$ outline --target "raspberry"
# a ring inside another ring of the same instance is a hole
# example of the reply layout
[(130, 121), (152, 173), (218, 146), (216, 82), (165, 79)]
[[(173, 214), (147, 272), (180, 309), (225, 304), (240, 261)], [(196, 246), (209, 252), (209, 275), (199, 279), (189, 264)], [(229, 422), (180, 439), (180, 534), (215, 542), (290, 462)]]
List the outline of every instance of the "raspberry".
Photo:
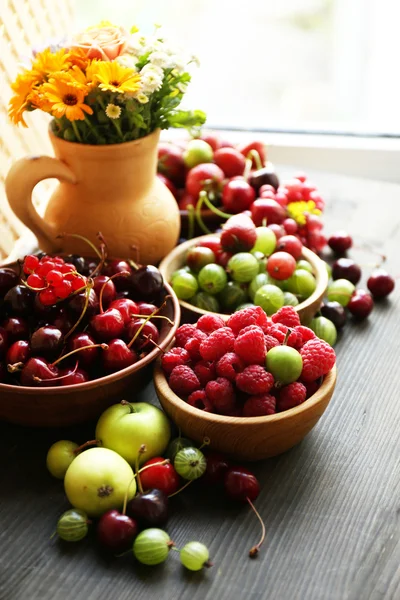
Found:
[(234, 346), (235, 353), (247, 364), (264, 364), (266, 352), (265, 337), (263, 331), (260, 327), (252, 325), (242, 329), (235, 341)]
[(231, 329), (227, 327), (223, 327), (211, 333), (209, 337), (201, 342), (200, 347), (200, 353), (203, 359), (213, 361), (215, 361), (222, 357), (224, 354), (233, 350), (235, 337)]
[(271, 390), (274, 384), (274, 379), (272, 374), (268, 372), (260, 365), (251, 365), (243, 369), (245, 370), (236, 377), (236, 386), (242, 391), (248, 394), (253, 395), (266, 394)]
[(336, 357), (334, 349), (327, 343), (319, 338), (315, 338), (305, 343), (300, 351), (303, 361), (303, 369), (300, 377), (303, 382), (311, 382), (328, 373), (333, 367), (335, 363)]
[(300, 347), (302, 346), (308, 341), (312, 339), (317, 338), (316, 337), (315, 333), (309, 328), (301, 325), (294, 328), (294, 331), (301, 335), (301, 341), (300, 345), (295, 347), (301, 348)]
[(284, 306), (278, 310), (271, 318), (274, 323), (282, 323), (288, 327), (293, 328), (300, 325), (300, 319), (298, 314), (295, 309), (291, 306)]
[(250, 396), (245, 403), (243, 407), (243, 417), (254, 417), (270, 415), (276, 413), (276, 400), (274, 396), (267, 394), (258, 395)]
[(224, 377), (220, 377), (215, 380), (208, 382), (205, 389), (208, 398), (213, 405), (216, 411), (221, 414), (230, 414), (236, 407), (236, 399), (234, 387), (230, 381)]
[(197, 322), (197, 329), (201, 330), (207, 334), (209, 334), (218, 329), (225, 326), (225, 323), (222, 318), (217, 315), (213, 314), (207, 314), (202, 316), (201, 316)]
[(245, 367), (245, 365), (241, 358), (237, 354), (230, 352), (221, 357), (216, 365), (216, 372), (219, 377), (224, 377), (233, 382), (235, 381), (238, 373), (242, 372)]
[(278, 340), (274, 337), (271, 335), (268, 334), (264, 336), (266, 347), (266, 352), (267, 352), (272, 348), (277, 346), (280, 345)]
[(193, 336), (186, 343), (184, 347), (188, 352), (192, 361), (197, 361), (201, 359), (199, 348), (201, 343), (205, 339), (207, 339), (207, 335), (202, 331), (196, 330)]
[(285, 386), (280, 389), (277, 401), (277, 410), (281, 412), (297, 406), (305, 401), (306, 397), (306, 386), (299, 382), (295, 382)]
[(306, 392), (306, 397), (307, 399), (313, 395), (319, 389), (320, 385), (320, 381), (318, 380), (310, 382), (306, 383), (305, 382)]
[(244, 328), (250, 325), (257, 325), (263, 328), (268, 326), (269, 322), (266, 314), (261, 307), (255, 306), (257, 307), (252, 307), (246, 308), (232, 314), (228, 320), (227, 324), (232, 330), (236, 335)]
[[(290, 330), (290, 328), (280, 323), (277, 323), (270, 326), (268, 333), (270, 335), (277, 339), (280, 344), (284, 344), (286, 338), (286, 345), (293, 347), (296, 347), (297, 343), (301, 345), (301, 336), (294, 330)], [(287, 340), (286, 336), (289, 330), (290, 332), (287, 338)]]
[(201, 360), (194, 366), (194, 371), (203, 387), (210, 381), (214, 379), (216, 375), (215, 366), (213, 362)]
[(175, 346), (184, 347), (186, 343), (194, 334), (196, 330), (196, 326), (191, 324), (184, 324), (179, 327), (176, 332), (175, 342)]
[(190, 363), (190, 356), (187, 350), (183, 348), (178, 347), (174, 347), (163, 355), (161, 359), (161, 365), (163, 369), (166, 374), (170, 374), (175, 367), (179, 365), (184, 365)]
[(200, 388), (200, 383), (198, 378), (194, 372), (191, 368), (185, 365), (177, 365), (172, 371), (170, 375), (169, 382), (170, 387), (177, 395), (182, 396), (188, 396), (194, 391)]
[(205, 390), (196, 390), (190, 394), (187, 400), (188, 404), (205, 412), (213, 412), (213, 406), (211, 402), (207, 396)]

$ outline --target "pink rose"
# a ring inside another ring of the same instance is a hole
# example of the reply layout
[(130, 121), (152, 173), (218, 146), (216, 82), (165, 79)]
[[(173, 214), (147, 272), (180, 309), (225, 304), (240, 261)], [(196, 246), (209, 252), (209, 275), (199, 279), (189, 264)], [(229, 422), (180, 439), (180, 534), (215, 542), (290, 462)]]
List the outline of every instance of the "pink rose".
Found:
[(80, 48), (85, 50), (89, 59), (113, 60), (123, 53), (127, 43), (127, 35), (123, 28), (111, 25), (94, 27), (76, 35), (73, 40), (72, 48)]

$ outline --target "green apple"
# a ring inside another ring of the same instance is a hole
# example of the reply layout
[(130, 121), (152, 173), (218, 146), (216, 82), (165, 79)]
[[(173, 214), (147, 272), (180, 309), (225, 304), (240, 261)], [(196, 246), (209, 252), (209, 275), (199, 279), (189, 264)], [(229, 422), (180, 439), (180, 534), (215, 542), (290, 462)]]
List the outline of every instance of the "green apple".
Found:
[(69, 466), (64, 479), (64, 487), (68, 500), (74, 508), (84, 511), (88, 516), (97, 517), (112, 509), (119, 509), (123, 506), (125, 495), (130, 499), (136, 494), (136, 483), (132, 469), (125, 459), (111, 449), (95, 447), (85, 451), (78, 455)]
[(103, 447), (113, 450), (122, 456), (129, 464), (134, 465), (139, 453), (139, 449), (144, 445), (146, 449), (141, 455), (140, 464), (156, 456), (162, 456), (169, 442), (171, 433), (168, 418), (159, 408), (144, 402), (137, 403), (118, 403), (105, 410), (98, 420), (96, 428), (96, 437)]
[(51, 446), (47, 454), (46, 461), (46, 465), (51, 475), (59, 479), (63, 479), (68, 468), (72, 462), (76, 457), (75, 451), (78, 447), (78, 444), (68, 440), (59, 440)]
[(213, 151), (211, 146), (206, 142), (202, 140), (198, 139), (193, 139), (189, 141), (183, 154), (183, 159), (186, 166), (190, 169), (199, 164), (212, 162), (213, 158)]

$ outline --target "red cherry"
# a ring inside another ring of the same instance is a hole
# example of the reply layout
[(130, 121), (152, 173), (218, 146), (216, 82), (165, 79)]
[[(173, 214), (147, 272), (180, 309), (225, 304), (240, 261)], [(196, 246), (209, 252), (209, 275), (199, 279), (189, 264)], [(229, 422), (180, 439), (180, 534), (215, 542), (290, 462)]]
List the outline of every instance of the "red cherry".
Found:
[(286, 216), (284, 208), (275, 200), (266, 198), (268, 199), (258, 199), (254, 201), (251, 207), (252, 218), (256, 226), (261, 226), (266, 218), (267, 225), (275, 223), (279, 224), (283, 222)]
[[(139, 307), (137, 303), (132, 300), (128, 298), (121, 298), (112, 301), (109, 307), (111, 309), (116, 309), (121, 315), (123, 319), (125, 326), (131, 321), (131, 315), (135, 315), (139, 314)], [(155, 310), (155, 306), (153, 310)]]
[(248, 497), (252, 502), (256, 499), (260, 492), (260, 486), (258, 481), (254, 474), (242, 467), (231, 467), (226, 473), (224, 481), (224, 487), (227, 494), (233, 500), (241, 502), (246, 502)]
[(359, 319), (363, 319), (369, 316), (374, 306), (373, 298), (369, 293), (361, 289), (359, 289), (354, 292), (347, 305), (348, 309), (352, 315)]
[[(254, 141), (245, 145), (239, 146), (239, 150), (244, 156), (246, 159), (251, 150), (255, 150), (259, 155), (262, 165), (266, 164), (267, 158), (266, 146), (264, 142), (260, 141)], [(252, 168), (259, 168), (253, 156), (252, 159)]]
[(179, 187), (183, 186), (186, 170), (183, 159), (183, 150), (177, 145), (166, 142), (162, 142), (158, 144), (158, 160), (157, 171), (165, 176), (173, 182), (173, 184)]
[(211, 235), (197, 244), (199, 246), (210, 248), (214, 253), (217, 256), (221, 251), (222, 253), (221, 241), (219, 236), (211, 236)]
[(223, 482), (230, 465), (227, 459), (223, 455), (216, 452), (209, 452), (206, 457), (207, 463), (206, 470), (202, 478), (202, 482), (211, 485), (215, 485)]
[(239, 213), (249, 208), (255, 199), (255, 190), (242, 178), (237, 178), (227, 182), (223, 188), (221, 201), (226, 210), (232, 213)]
[(70, 385), (74, 385), (82, 383), (89, 381), (89, 375), (83, 369), (79, 368), (75, 370), (75, 369), (71, 367), (66, 367), (68, 368), (61, 369), (59, 373), (60, 378), (59, 381), (59, 385), (63, 386)]
[(135, 351), (129, 348), (123, 340), (119, 339), (113, 339), (108, 344), (108, 348), (102, 351), (102, 358), (104, 369), (109, 373), (118, 371), (131, 365), (138, 361), (138, 357)]
[(296, 178), (295, 178), (283, 183), (283, 187), (287, 190), (287, 195), (289, 202), (302, 200), (302, 182)]
[(100, 292), (104, 286), (102, 297), (102, 303), (104, 307), (108, 307), (111, 302), (116, 298), (116, 289), (113, 280), (109, 279), (109, 277), (104, 275), (99, 275), (94, 278), (94, 290), (100, 299)]
[[(93, 337), (89, 334), (85, 332), (80, 332), (72, 335), (69, 341), (68, 346), (68, 351), (72, 351), (88, 346), (95, 345), (96, 343)], [(93, 348), (87, 348), (79, 352), (79, 363), (86, 367), (91, 367), (96, 361), (99, 355), (99, 350), (98, 346)]]
[(189, 194), (196, 199), (198, 198), (200, 193), (202, 190), (218, 192), (225, 177), (224, 173), (216, 164), (210, 163), (203, 163), (197, 165), (190, 170), (186, 178), (186, 189)]
[(154, 313), (157, 309), (157, 307), (153, 304), (148, 303), (144, 302), (138, 302), (139, 315), (148, 316)]
[(288, 218), (284, 220), (282, 224), (285, 230), (286, 234), (291, 235), (295, 234), (298, 230), (298, 226), (296, 221), (292, 218)]
[(344, 231), (339, 231), (334, 234), (330, 236), (328, 240), (328, 244), (334, 252), (339, 253), (337, 254), (342, 254), (351, 247), (353, 243), (352, 239), (349, 234)]
[[(174, 493), (179, 489), (180, 483), (180, 478), (172, 464), (166, 463), (167, 464), (154, 466), (146, 469), (140, 473), (140, 479), (144, 490), (158, 489), (165, 493), (168, 496)], [(144, 467), (165, 461), (164, 457), (155, 457), (146, 462), (143, 466)]]
[[(132, 269), (128, 262), (124, 260), (120, 260), (116, 259), (109, 262), (104, 270), (105, 274), (110, 277), (114, 275), (125, 271), (132, 272)], [(122, 276), (121, 278), (116, 278), (113, 282), (120, 282), (124, 280)], [(118, 285), (115, 286), (118, 287)]]
[(102, 341), (107, 341), (119, 337), (122, 333), (125, 327), (123, 318), (120, 312), (114, 308), (110, 308), (104, 312), (93, 316), (91, 319), (90, 324), (92, 330), (98, 339)]
[(9, 343), (11, 343), (19, 339), (28, 339), (29, 335), (29, 328), (27, 322), (23, 318), (19, 317), (10, 317), (3, 322), (3, 328), (6, 332), (8, 337)]
[(387, 272), (382, 269), (378, 269), (372, 273), (368, 279), (367, 284), (369, 291), (373, 294), (374, 298), (383, 298), (390, 294), (393, 290), (395, 286), (395, 282), (394, 278), (390, 276)]
[(362, 273), (360, 266), (351, 259), (347, 258), (340, 258), (334, 262), (332, 266), (332, 277), (334, 280), (339, 279), (346, 279), (351, 282), (355, 285), (360, 281)]
[(173, 184), (171, 180), (161, 173), (157, 173), (157, 176), (160, 181), (167, 187), (176, 199), (178, 198), (178, 191), (174, 184)]
[(188, 210), (188, 207), (191, 206), (195, 207), (197, 203), (198, 199), (199, 198), (194, 198), (193, 196), (186, 192), (185, 192), (181, 199), (180, 199), (178, 204), (180, 210)]
[(204, 141), (210, 145), (214, 152), (221, 148), (221, 141), (218, 135), (216, 134), (208, 133), (210, 134), (205, 134), (200, 137), (200, 139)]
[(280, 238), (277, 245), (277, 250), (286, 252), (292, 255), (296, 261), (302, 256), (303, 245), (299, 239), (293, 235), (285, 235)]
[(280, 280), (284, 280), (289, 278), (294, 272), (296, 268), (296, 261), (290, 253), (284, 252), (276, 252), (269, 257), (267, 264), (267, 271), (270, 276), (276, 279)]
[(24, 366), (21, 372), (20, 381), (23, 386), (45, 387), (58, 385), (59, 380), (55, 380), (58, 376), (59, 372), (58, 367), (49, 363), (44, 359), (37, 357), (31, 357)]
[(100, 545), (104, 548), (115, 554), (119, 554), (129, 549), (132, 545), (133, 541), (137, 534), (138, 528), (136, 521), (128, 516), (120, 513), (116, 510), (109, 510), (100, 517), (97, 527), (97, 539)]
[(132, 339), (144, 323), (144, 325), (135, 341), (133, 345), (135, 349), (142, 351), (149, 350), (155, 346), (150, 342), (148, 338), (151, 338), (152, 342), (158, 343), (159, 337), (159, 333), (157, 327), (150, 321), (145, 322), (144, 319), (135, 319), (130, 322), (127, 327), (126, 332), (126, 339)]
[(214, 161), (222, 170), (227, 178), (243, 175), (246, 163), (245, 157), (237, 150), (233, 148), (225, 148), (227, 147), (216, 150), (214, 154)]
[(8, 349), (6, 355), (6, 363), (9, 364), (22, 363), (26, 363), (26, 362), (30, 356), (31, 352), (30, 346), (28, 342), (24, 340), (18, 340), (13, 343)]
[(39, 328), (32, 334), (30, 343), (33, 354), (37, 354), (48, 359), (56, 358), (62, 349), (63, 339), (62, 331), (53, 326), (44, 326)]
[(221, 245), (224, 251), (236, 253), (237, 252), (245, 252), (251, 250), (256, 241), (257, 235), (255, 225), (249, 217), (242, 215), (235, 215), (235, 217), (231, 218), (225, 223), (221, 236)]

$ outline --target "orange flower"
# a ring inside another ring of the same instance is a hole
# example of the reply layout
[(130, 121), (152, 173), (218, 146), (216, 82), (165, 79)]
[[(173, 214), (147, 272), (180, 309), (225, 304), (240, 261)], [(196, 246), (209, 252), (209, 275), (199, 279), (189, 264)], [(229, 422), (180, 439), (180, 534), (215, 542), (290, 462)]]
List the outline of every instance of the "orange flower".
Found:
[(45, 98), (51, 105), (51, 112), (55, 117), (60, 118), (64, 115), (70, 121), (86, 119), (84, 113), (93, 114), (93, 110), (88, 105), (84, 104), (84, 100), (87, 93), (81, 89), (62, 81), (58, 81), (54, 79), (51, 83), (47, 83), (42, 86)]
[(93, 64), (92, 75), (93, 73), (93, 78), (99, 82), (99, 86), (102, 91), (109, 91), (122, 94), (126, 92), (131, 93), (137, 92), (140, 88), (140, 75), (132, 69), (121, 66), (117, 61), (111, 61), (107, 62), (101, 61), (97, 61)]
[(90, 89), (96, 85), (77, 65), (73, 65), (68, 71), (61, 71), (53, 73), (49, 78), (49, 83), (54, 83), (54, 81), (62, 81), (85, 92), (87, 94)]
[(90, 60), (87, 55), (87, 52), (83, 48), (75, 47), (69, 50), (69, 61), (72, 66), (76, 66), (80, 68), (83, 72), (89, 64)]
[(70, 65), (68, 52), (64, 47), (54, 53), (48, 48), (37, 54), (32, 66), (32, 68), (44, 77), (48, 76), (48, 75), (58, 71), (64, 71), (68, 69)]
[(29, 108), (28, 97), (32, 90), (40, 81), (40, 76), (37, 72), (24, 70), (24, 72), (18, 75), (15, 81), (11, 86), (11, 87), (15, 94), (11, 99), (9, 103), (8, 112), (9, 116), (15, 125), (21, 123), (24, 127), (28, 127), (23, 117), (23, 112)]

